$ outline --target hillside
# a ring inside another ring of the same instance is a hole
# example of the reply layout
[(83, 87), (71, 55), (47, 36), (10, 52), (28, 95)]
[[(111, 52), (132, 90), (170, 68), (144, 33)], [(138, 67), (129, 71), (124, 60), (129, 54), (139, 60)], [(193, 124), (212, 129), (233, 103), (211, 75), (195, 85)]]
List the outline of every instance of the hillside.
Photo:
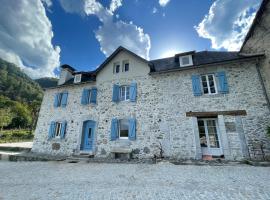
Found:
[(29, 128), (33, 129), (35, 126), (39, 110), (43, 95), (43, 91), (39, 84), (22, 72), (20, 68), (13, 64), (0, 59), (0, 129), (14, 129)]
[(46, 78), (35, 79), (35, 80), (43, 89), (52, 87), (57, 86), (58, 79), (56, 78), (52, 78), (44, 77)]
[(12, 100), (15, 101), (23, 102), (28, 103), (34, 101), (41, 101), (42, 99), (43, 93), (42, 89), (39, 85), (39, 84), (34, 81), (24, 73), (22, 72), (20, 68), (13, 64), (0, 59), (0, 95), (7, 97)]

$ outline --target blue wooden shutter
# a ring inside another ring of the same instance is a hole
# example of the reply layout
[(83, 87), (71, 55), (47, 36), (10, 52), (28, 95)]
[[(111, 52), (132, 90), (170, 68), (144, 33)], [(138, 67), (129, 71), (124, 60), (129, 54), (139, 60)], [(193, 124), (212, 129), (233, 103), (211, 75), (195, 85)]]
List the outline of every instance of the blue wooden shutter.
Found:
[(227, 79), (226, 74), (223, 70), (222, 72), (218, 72), (217, 74), (219, 85), (218, 84), (219, 93), (225, 94), (229, 92)]
[(130, 140), (135, 140), (136, 138), (136, 119), (129, 119), (129, 127), (128, 136)]
[(201, 88), (200, 77), (199, 75), (192, 75), (192, 84), (194, 96), (201, 96), (202, 94)]
[(130, 89), (129, 93), (130, 91), (130, 101), (132, 102), (136, 102), (137, 90), (137, 85), (134, 81), (132, 84), (131, 82)]
[(59, 94), (57, 93), (56, 92), (54, 99), (54, 107), (58, 107), (59, 106), (58, 103)]
[(81, 100), (81, 104), (84, 105), (88, 104), (89, 102), (88, 103), (89, 99), (89, 95), (90, 91), (89, 89), (83, 89), (82, 97)]
[(97, 100), (97, 88), (92, 88), (91, 93), (90, 103), (96, 104)]
[(54, 137), (55, 133), (55, 124), (56, 126), (55, 122), (52, 121), (50, 125), (48, 136), (48, 138), (49, 140)]
[(67, 122), (65, 121), (63, 121), (62, 124), (61, 129), (61, 133), (60, 138), (63, 139), (65, 137), (66, 129)]
[(66, 107), (67, 104), (68, 92), (64, 92), (62, 95), (61, 105), (62, 107)]
[(115, 118), (113, 118), (111, 122), (111, 140), (113, 141), (117, 139), (118, 137), (118, 120)]
[(113, 86), (113, 92), (112, 101), (114, 102), (118, 102), (119, 100), (119, 86), (115, 84)]

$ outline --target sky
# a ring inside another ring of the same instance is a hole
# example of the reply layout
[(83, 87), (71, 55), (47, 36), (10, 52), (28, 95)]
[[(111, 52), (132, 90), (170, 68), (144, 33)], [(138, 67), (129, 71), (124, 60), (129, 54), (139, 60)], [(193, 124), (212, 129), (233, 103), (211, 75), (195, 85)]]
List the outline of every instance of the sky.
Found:
[(149, 60), (172, 56), (177, 53), (194, 50), (199, 51), (205, 50), (218, 51), (238, 51), (259, 7), (261, 0), (0, 0), (0, 57), (21, 67), (23, 71), (33, 78), (48, 77), (57, 77), (59, 73), (59, 67), (63, 64), (68, 64), (80, 71), (90, 71), (95, 69), (120, 45)]

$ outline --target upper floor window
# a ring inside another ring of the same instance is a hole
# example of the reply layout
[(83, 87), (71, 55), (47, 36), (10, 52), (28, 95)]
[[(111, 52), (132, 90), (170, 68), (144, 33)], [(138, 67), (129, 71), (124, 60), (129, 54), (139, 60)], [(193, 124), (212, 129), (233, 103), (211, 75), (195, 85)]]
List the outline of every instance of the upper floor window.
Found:
[(179, 59), (180, 67), (190, 66), (193, 65), (192, 56), (193, 55), (188, 55), (184, 56), (180, 56)]
[(63, 107), (66, 107), (67, 103), (67, 101), (68, 93), (66, 92), (61, 92), (63, 93), (59, 93), (55, 94), (54, 105), (54, 107), (61, 107), (59, 106)]
[(216, 94), (217, 92), (216, 84), (215, 79), (215, 78), (214, 74), (208, 74), (206, 75), (201, 75), (201, 79), (203, 90), (203, 94)]
[(123, 67), (122, 71), (125, 72), (129, 71), (129, 62), (127, 61), (123, 61)]
[(76, 74), (74, 78), (74, 83), (78, 83), (81, 82), (81, 78), (82, 74)]
[(84, 88), (83, 91), (81, 100), (81, 104), (86, 105), (92, 103), (92, 104), (96, 104), (97, 100), (97, 89), (98, 88), (94, 87), (91, 89)]
[(130, 86), (120, 86), (120, 100), (122, 101), (126, 101), (130, 99), (130, 94), (129, 96), (130, 90)]
[(116, 63), (114, 63), (113, 72), (115, 74), (119, 73), (120, 71), (120, 63), (118, 62)]

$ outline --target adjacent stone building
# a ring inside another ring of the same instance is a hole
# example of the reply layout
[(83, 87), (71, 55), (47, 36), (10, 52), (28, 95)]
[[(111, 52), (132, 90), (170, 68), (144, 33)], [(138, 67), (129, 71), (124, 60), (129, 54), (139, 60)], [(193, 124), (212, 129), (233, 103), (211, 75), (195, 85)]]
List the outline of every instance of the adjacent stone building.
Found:
[(174, 159), (197, 159), (217, 157), (231, 160), (250, 159), (270, 159), (270, 143), (265, 131), (270, 122), (269, 100), (266, 92), (267, 88), (267, 76), (262, 77), (266, 72), (269, 65), (269, 43), (265, 42), (265, 53), (254, 52), (247, 46), (254, 46), (248, 36), (240, 52), (217, 52), (207, 51), (197, 52), (193, 51), (177, 54), (172, 57), (148, 61), (121, 46), (94, 71), (90, 72), (78, 72), (69, 65), (63, 65), (58, 86), (45, 91), (37, 125), (32, 152), (56, 155), (73, 155), (88, 154), (97, 157), (108, 157), (115, 158), (125, 156), (132, 156), (132, 158), (150, 158), (163, 156)]

